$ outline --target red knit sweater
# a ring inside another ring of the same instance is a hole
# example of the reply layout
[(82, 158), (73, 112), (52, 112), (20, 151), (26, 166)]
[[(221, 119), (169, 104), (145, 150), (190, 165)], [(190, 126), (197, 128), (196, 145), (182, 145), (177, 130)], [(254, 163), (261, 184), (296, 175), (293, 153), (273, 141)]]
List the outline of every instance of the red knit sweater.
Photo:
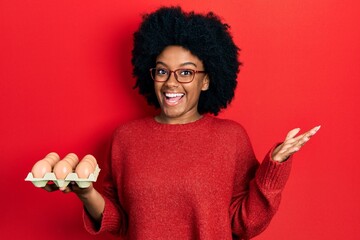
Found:
[(130, 122), (118, 128), (114, 135), (111, 160), (105, 182), (103, 194), (106, 201), (101, 226), (97, 228), (87, 213), (84, 214), (85, 227), (89, 232), (94, 234), (106, 231), (119, 234), (124, 239), (155, 239), (198, 239), (205, 240), (248, 239), (262, 232), (269, 223), (279, 206), (281, 192), (288, 178), (291, 166), (291, 159), (283, 163), (278, 163), (270, 159), (270, 151), (260, 166), (255, 157), (248, 137), (242, 126), (230, 120), (224, 120), (209, 116), (205, 116), (196, 122), (180, 125), (159, 124), (152, 117)]

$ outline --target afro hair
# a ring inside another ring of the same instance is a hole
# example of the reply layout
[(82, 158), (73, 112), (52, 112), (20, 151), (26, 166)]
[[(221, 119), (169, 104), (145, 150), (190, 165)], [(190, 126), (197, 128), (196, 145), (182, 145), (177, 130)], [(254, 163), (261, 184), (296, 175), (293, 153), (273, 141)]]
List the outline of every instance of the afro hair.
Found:
[(153, 105), (157, 108), (160, 108), (154, 89), (154, 83), (149, 73), (149, 69), (154, 67), (157, 56), (168, 46), (174, 45), (183, 47), (199, 58), (202, 62), (210, 80), (209, 89), (201, 92), (198, 105), (198, 110), (199, 114), (210, 113), (217, 116), (221, 109), (225, 109), (234, 97), (234, 93), (237, 83), (237, 75), (241, 64), (238, 59), (238, 52), (241, 50), (235, 45), (229, 32), (229, 25), (221, 22), (220, 18), (211, 12), (204, 15), (192, 12), (186, 13), (179, 7), (163, 7), (154, 12), (143, 16), (143, 20), (139, 28), (134, 34), (134, 46), (132, 52), (133, 75), (137, 79), (134, 88), (139, 88), (139, 93), (147, 99), (148, 104)]

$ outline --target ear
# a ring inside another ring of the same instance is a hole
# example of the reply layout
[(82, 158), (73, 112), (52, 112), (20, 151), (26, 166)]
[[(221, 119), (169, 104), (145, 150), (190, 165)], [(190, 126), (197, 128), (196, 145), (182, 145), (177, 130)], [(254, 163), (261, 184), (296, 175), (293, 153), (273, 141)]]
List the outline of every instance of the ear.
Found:
[(209, 76), (206, 74), (202, 81), (202, 86), (201, 90), (204, 91), (208, 90), (210, 82)]

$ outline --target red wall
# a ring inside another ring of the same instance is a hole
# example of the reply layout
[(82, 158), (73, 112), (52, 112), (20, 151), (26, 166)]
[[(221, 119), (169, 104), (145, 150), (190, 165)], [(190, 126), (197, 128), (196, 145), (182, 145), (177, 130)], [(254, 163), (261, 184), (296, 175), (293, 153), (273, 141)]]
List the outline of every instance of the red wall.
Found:
[(56, 151), (62, 156), (69, 152), (76, 152), (80, 157), (92, 152), (102, 162), (113, 130), (120, 123), (152, 113), (143, 100), (132, 88), (134, 82), (131, 76), (130, 53), (132, 46), (132, 33), (137, 27), (141, 19), (139, 14), (153, 10), (161, 5), (180, 4), (187, 10), (206, 11), (213, 10), (232, 26), (232, 32), (235, 40), (242, 49), (241, 56), (244, 66), (239, 76), (239, 85), (236, 98), (231, 107), (220, 116), (239, 121), (245, 126), (252, 140), (257, 155), (260, 160), (275, 141), (281, 140), (290, 129), (297, 127), (305, 129), (321, 124), (323, 129), (296, 156), (291, 177), (284, 193), (281, 207), (268, 229), (256, 239), (357, 239), (360, 235), (360, 196), (358, 170), (360, 166), (356, 151), (359, 146), (359, 132), (360, 28), (360, 5), (358, 1), (342, 0), (313, 1), (309, 0), (237, 1), (233, 0), (209, 1), (192, 0), (154, 1), (139, 0), (129, 1), (83, 1), (14, 0), (0, 2), (0, 155), (1, 159), (0, 176), (1, 186), (0, 239), (113, 239), (106, 235), (92, 237), (83, 229), (81, 215), (81, 204), (72, 194), (66, 195), (60, 192), (48, 193), (24, 181), (33, 164), (51, 151)]

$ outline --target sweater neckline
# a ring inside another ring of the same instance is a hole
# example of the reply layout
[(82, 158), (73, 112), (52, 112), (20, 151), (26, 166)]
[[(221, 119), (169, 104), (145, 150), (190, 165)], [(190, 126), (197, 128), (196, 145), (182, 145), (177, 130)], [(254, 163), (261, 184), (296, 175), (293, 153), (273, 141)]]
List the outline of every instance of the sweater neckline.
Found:
[(170, 124), (160, 123), (155, 120), (155, 117), (148, 117), (147, 122), (147, 123), (151, 128), (163, 131), (180, 132), (189, 131), (193, 131), (194, 129), (201, 128), (204, 126), (209, 124), (212, 118), (211, 116), (205, 114), (199, 119), (193, 122), (182, 124)]

